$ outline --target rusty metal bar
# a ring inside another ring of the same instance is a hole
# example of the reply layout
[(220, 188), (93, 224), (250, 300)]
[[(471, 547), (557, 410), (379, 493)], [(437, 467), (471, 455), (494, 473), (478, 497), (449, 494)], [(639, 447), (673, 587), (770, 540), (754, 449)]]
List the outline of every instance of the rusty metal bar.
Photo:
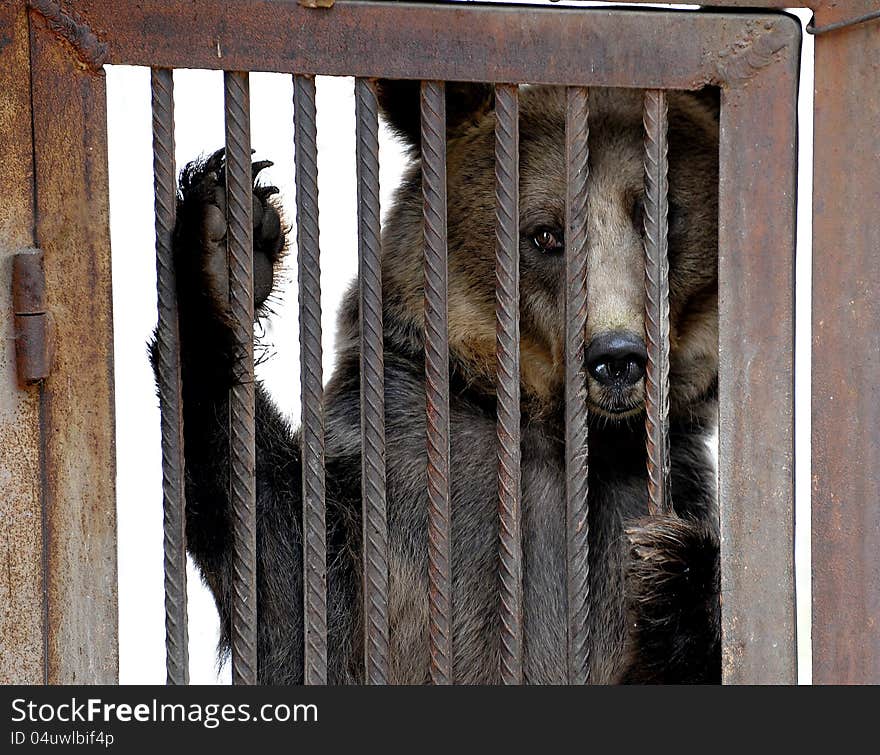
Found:
[(587, 203), (589, 111), (587, 88), (567, 87), (565, 159), (566, 163), (565, 301), (565, 415), (568, 644), (568, 679), (570, 684), (584, 684), (590, 681), (590, 659), (589, 613), (590, 607), (588, 493), (588, 436), (587, 379), (585, 362), (587, 259)]
[(253, 341), (253, 261), (252, 182), (250, 130), (249, 78), (247, 73), (225, 71), (226, 171), (227, 201), (227, 246), (231, 321), (239, 357), (236, 378), (229, 395), (230, 483), (230, 501), (233, 514), (232, 637), (232, 676), (234, 684), (257, 684), (256, 504), (255, 469), (255, 393)]
[(326, 526), (321, 305), (317, 165), (316, 92), (314, 76), (295, 75), (293, 80), (297, 243), (298, 258), (300, 343), (301, 353), (304, 589), (305, 684), (327, 684), (327, 625)]
[[(306, 71), (316, 74), (420, 79), (696, 89), (715, 78), (717, 55), (710, 51), (722, 51), (736, 43), (742, 29), (743, 17), (728, 13), (691, 15), (684, 34), (681, 15), (633, 9), (626, 13), (549, 7), (530, 7), (526, 24), (521, 11), (468, 3), (434, 4), (398, 3), (337, 0), (331, 12), (317, 12), (298, 6), (296, 0), (142, 0), (137, 5), (119, 0), (77, 0), (77, 10), (97, 29), (108, 30), (108, 62), (169, 67), (228, 68), (239, 70)], [(254, 34), (259, 35), (260, 45), (253, 44)], [(388, 54), (391, 49), (408, 54)]]
[[(823, 684), (880, 684), (880, 327), (880, 224), (876, 219), (877, 199), (880, 195), (880, 169), (876, 160), (865, 157), (877, 154), (880, 107), (876, 62), (880, 59), (880, 29), (877, 22), (815, 39), (815, 71), (812, 335), (812, 633), (813, 683)], [(856, 12), (855, 4), (839, 4), (847, 15)]]
[[(781, 15), (753, 30), (760, 33), (751, 45), (733, 53), (723, 72), (731, 84), (722, 89), (719, 166), (719, 499), (721, 522), (722, 676), (724, 683), (796, 683), (794, 548), (794, 499), (793, 388), (795, 211), (797, 140), (796, 126), (800, 28), (795, 20)], [(775, 49), (773, 56), (757, 55), (760, 50)]]
[(522, 512), (521, 507), (519, 268), (519, 111), (518, 90), (515, 85), (496, 85), (495, 90), (495, 200), (496, 240), (497, 402), (498, 466), (500, 543), (499, 561), (501, 594), (501, 679), (504, 684), (522, 684), (523, 678)]
[(172, 238), (174, 230), (177, 198), (175, 172), (174, 137), (173, 73), (170, 69), (155, 69), (151, 72), (152, 125), (158, 307), (158, 323), (156, 343), (157, 374), (161, 413), (164, 532), (164, 571), (167, 683), (172, 684), (189, 684), (188, 656), (184, 465), (182, 398), (178, 312)]
[(427, 465), (430, 617), (429, 622), (431, 669), (431, 678), (434, 684), (451, 684), (453, 680), (453, 626), (451, 540), (449, 367), (447, 295), (448, 291), (447, 236), (445, 85), (441, 82), (425, 81), (421, 85), (421, 131), (422, 183), (424, 199), (425, 307), (425, 360), (427, 424)]
[(389, 677), (389, 634), (388, 593), (389, 585), (384, 402), (384, 372), (379, 177), (378, 104), (373, 82), (360, 78), (355, 81), (357, 183), (358, 189), (358, 225), (360, 365), (363, 528), (365, 667), (366, 681), (371, 684), (387, 684)]
[(652, 515), (672, 511), (669, 486), (670, 474), (670, 457), (668, 423), (669, 400), (669, 279), (668, 242), (668, 183), (667, 102), (664, 90), (646, 90), (644, 97), (645, 158), (645, 194), (644, 205), (646, 310), (645, 315), (647, 351), (648, 356), (645, 376), (647, 465), (648, 475), (649, 511)]
[(34, 207), (35, 243), (44, 253), (47, 299), (51, 312), (64, 314), (52, 319), (56, 347), (52, 370), (40, 388), (41, 466), (40, 494), (43, 541), (43, 568), (45, 680), (48, 684), (116, 683), (118, 676), (115, 462), (113, 443), (114, 405), (113, 336), (109, 218), (105, 79), (78, 59), (73, 48), (43, 16), (30, 11), (31, 93), (34, 149), (30, 166), (35, 179)]

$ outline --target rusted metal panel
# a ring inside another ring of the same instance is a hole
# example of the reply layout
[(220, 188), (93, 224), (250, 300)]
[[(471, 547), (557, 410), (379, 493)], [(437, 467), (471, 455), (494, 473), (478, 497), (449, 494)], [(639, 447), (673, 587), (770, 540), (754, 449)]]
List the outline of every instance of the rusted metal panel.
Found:
[(661, 90), (650, 90), (645, 93), (644, 121), (645, 131), (645, 197), (644, 206), (646, 311), (645, 316), (646, 343), (648, 356), (645, 376), (646, 422), (649, 510), (652, 514), (667, 513), (672, 509), (669, 494), (670, 455), (668, 431), (669, 393), (669, 274), (668, 247), (668, 169), (667, 112), (666, 93)]
[(135, 5), (121, 0), (79, 0), (71, 5), (106, 39), (109, 62), (170, 67), (197, 67), (419, 79), (694, 89), (715, 79), (716, 52), (729, 47), (742, 27), (743, 17), (731, 14), (691, 14), (684, 25), (681, 14), (652, 12), (546, 7), (515, 8), (459, 3), (446, 5), (338, 0), (330, 11), (302, 9), (294, 0), (229, 0), (221, 4), (208, 0), (143, 0)]
[(357, 176), (358, 194), (358, 258), (360, 362), (363, 533), (365, 677), (370, 684), (387, 684), (389, 677), (389, 605), (388, 528), (386, 498), (385, 418), (381, 246), (379, 182), (379, 141), (378, 104), (374, 82), (358, 78), (355, 83)]
[[(880, 22), (875, 22), (817, 37), (815, 45), (814, 189), (813, 253), (812, 448), (813, 680), (817, 683), (880, 683), (880, 327), (880, 225), (875, 220), (880, 191)], [(852, 3), (851, 15), (869, 4)]]
[(175, 223), (177, 197), (174, 146), (173, 72), (168, 69), (152, 69), (151, 76), (155, 220), (157, 273), (158, 323), (156, 338), (157, 378), (161, 412), (163, 489), (163, 535), (167, 680), (169, 684), (188, 684), (188, 655), (183, 416), (177, 293), (172, 241)]
[(298, 262), (302, 414), (304, 574), (305, 684), (327, 684), (327, 565), (323, 390), (318, 183), (315, 77), (296, 75), (294, 79), (294, 118), (297, 244)]
[(45, 550), (47, 617), (47, 681), (54, 683), (114, 683), (118, 676), (114, 417), (111, 283), (107, 183), (106, 91), (103, 73), (82, 64), (74, 44), (63, 38), (43, 15), (31, 12), (31, 80), (33, 111), (36, 191), (36, 243), (44, 251), (48, 303), (54, 325), (56, 352), (53, 368), (43, 387)]
[(446, 110), (445, 87), (442, 82), (426, 81), (421, 84), (421, 132), (422, 184), (424, 199), (425, 365), (427, 424), (428, 549), (430, 664), (431, 678), (434, 684), (453, 684), (452, 532), (450, 487), (450, 416), (449, 383), (447, 219), (446, 172)]
[(237, 352), (236, 379), (229, 392), (229, 480), (233, 525), (232, 623), (231, 630), (232, 660), (232, 679), (234, 684), (257, 684), (257, 678), (256, 502), (255, 399), (253, 323), (254, 322), (252, 188), (249, 75), (241, 72), (225, 72), (224, 79), (227, 210), (227, 256), (229, 267), (229, 286), (230, 318)]
[(12, 291), (13, 258), (19, 250), (33, 246), (33, 165), (32, 158), (28, 18), (23, 3), (5, 3), (0, 6), (0, 131), (3, 135), (3, 158), (0, 162), (0, 344), (0, 520), (3, 524), (0, 540), (0, 684), (44, 682), (44, 640), (41, 520), (40, 427), (40, 386), (20, 388), (17, 383)]
[(743, 44), (721, 59), (722, 88), (719, 215), (719, 398), (720, 428), (719, 477), (722, 543), (721, 576), (723, 627), (722, 670), (725, 683), (795, 683), (796, 675), (793, 475), (794, 471), (793, 410), (794, 277), (797, 109), (800, 27), (793, 19), (782, 16), (745, 26)]
[(590, 677), (590, 659), (589, 612), (590, 608), (589, 579), (588, 435), (587, 380), (585, 360), (586, 339), (588, 254), (587, 245), (587, 197), (589, 166), (589, 124), (588, 89), (570, 86), (567, 90), (566, 132), (566, 154), (565, 309), (565, 415), (568, 647), (568, 680), (570, 684), (586, 684)]
[(497, 85), (495, 89), (495, 124), (496, 315), (498, 471), (499, 503), (499, 550), (501, 640), (501, 678), (504, 684), (521, 684), (523, 680), (523, 627), (521, 459), (519, 280), (519, 103), (517, 86)]

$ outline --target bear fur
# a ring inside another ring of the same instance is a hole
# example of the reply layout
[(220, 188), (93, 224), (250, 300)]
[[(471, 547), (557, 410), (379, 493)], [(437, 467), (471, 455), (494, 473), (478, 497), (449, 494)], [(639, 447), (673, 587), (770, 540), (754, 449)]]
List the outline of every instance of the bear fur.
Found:
[[(671, 394), (670, 399), (671, 489), (675, 514), (648, 518), (643, 379), (627, 390), (589, 380), (590, 673), (595, 682), (716, 682), (720, 680), (720, 607), (715, 468), (707, 440), (716, 416), (717, 354), (717, 218), (718, 140), (717, 98), (710, 94), (669, 93)], [(476, 85), (447, 86), (449, 305), (451, 400), (451, 486), (453, 525), (454, 678), (459, 684), (500, 682), (496, 420), (495, 416), (494, 123), (492, 87)], [(528, 86), (520, 92), (521, 328), (524, 680), (528, 683), (566, 682), (565, 501), (563, 398), (563, 261), (565, 204), (564, 89)], [(421, 174), (418, 159), (418, 84), (382, 81), (378, 93), (385, 120), (411, 148), (412, 159), (383, 227), (382, 252), (390, 584), (391, 682), (427, 683), (429, 675)], [(224, 169), (222, 152), (187, 166), (181, 177), (175, 240), (182, 354), (188, 547), (217, 601), (225, 649), (230, 637), (232, 540), (228, 485), (228, 390), (235, 378), (237, 356), (230, 331), (226, 274)], [(587, 339), (613, 329), (644, 338), (642, 92), (593, 88), (590, 92)], [(259, 682), (269, 684), (303, 683), (301, 441), (257, 384), (256, 441)], [(336, 684), (363, 682), (358, 301), (354, 285), (339, 312), (337, 363), (325, 393), (329, 682)], [(254, 165), (255, 308), (263, 314), (286, 243), (283, 221), (270, 196), (276, 191), (255, 181), (263, 164)]]

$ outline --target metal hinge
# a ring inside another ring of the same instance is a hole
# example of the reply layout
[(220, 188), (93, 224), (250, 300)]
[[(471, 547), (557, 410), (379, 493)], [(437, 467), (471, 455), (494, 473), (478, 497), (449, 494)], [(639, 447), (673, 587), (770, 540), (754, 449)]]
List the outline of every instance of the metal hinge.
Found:
[(15, 254), (13, 262), (12, 287), (17, 372), (19, 383), (24, 386), (38, 382), (48, 377), (50, 371), (53, 352), (49, 314), (46, 307), (45, 280), (42, 249), (27, 249)]

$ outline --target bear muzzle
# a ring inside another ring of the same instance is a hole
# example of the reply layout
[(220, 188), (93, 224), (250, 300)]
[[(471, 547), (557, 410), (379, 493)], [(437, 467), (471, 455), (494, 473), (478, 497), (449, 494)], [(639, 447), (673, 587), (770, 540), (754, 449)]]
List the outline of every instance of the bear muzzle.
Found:
[(641, 409), (643, 402), (643, 391), (642, 387), (647, 361), (647, 351), (644, 339), (628, 331), (616, 330), (601, 332), (591, 340), (585, 352), (585, 363), (591, 380), (590, 401), (600, 412), (611, 415), (625, 415)]

